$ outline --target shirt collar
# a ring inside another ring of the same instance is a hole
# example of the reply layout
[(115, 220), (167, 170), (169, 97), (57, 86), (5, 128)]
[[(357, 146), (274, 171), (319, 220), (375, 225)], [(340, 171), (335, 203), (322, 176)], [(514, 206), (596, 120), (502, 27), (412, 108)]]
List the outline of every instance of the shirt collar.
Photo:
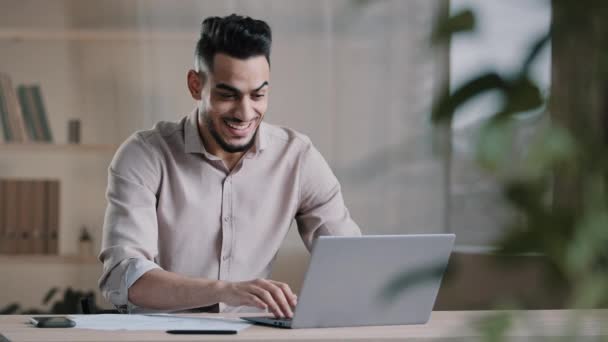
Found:
[[(214, 159), (213, 157), (217, 158), (206, 151), (198, 128), (198, 109), (194, 108), (186, 118), (184, 130), (185, 148), (185, 153), (201, 153)], [(266, 129), (266, 125), (263, 121), (259, 126), (255, 139), (253, 151), (248, 152), (245, 157), (250, 158), (256, 156), (264, 150), (267, 145), (267, 138), (265, 133)]]
[(194, 108), (188, 116), (186, 117), (184, 129), (185, 149), (185, 153), (200, 153), (207, 154), (207, 152), (202, 141), (198, 128), (198, 109)]
[(258, 128), (258, 130), (256, 136), (255, 135), (254, 149), (246, 154), (245, 157), (247, 158), (251, 158), (260, 154), (266, 147), (267, 143), (266, 128), (266, 124), (263, 122), (261, 122)]

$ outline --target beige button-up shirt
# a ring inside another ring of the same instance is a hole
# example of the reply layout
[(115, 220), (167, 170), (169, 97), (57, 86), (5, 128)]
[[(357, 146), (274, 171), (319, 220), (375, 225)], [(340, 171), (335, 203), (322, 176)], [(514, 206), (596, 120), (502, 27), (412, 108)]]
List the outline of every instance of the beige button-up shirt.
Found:
[[(351, 218), (342, 198), (339, 182), (324, 159), (307, 137), (293, 130), (262, 123), (256, 136), (255, 145), (230, 172), (222, 160), (206, 151), (198, 131), (196, 109), (191, 114), (176, 122), (159, 122), (153, 129), (135, 133), (119, 148), (109, 168), (106, 211), (100, 260), (104, 267), (99, 283), (103, 296), (117, 307), (128, 307), (128, 289), (142, 274), (156, 267), (183, 275), (231, 281), (240, 281), (269, 277), (272, 262), (294, 218), (304, 243), (310, 251), (314, 239), (320, 235), (361, 235), (360, 229)], [(225, 306), (219, 305), (223, 311), (229, 311)]]

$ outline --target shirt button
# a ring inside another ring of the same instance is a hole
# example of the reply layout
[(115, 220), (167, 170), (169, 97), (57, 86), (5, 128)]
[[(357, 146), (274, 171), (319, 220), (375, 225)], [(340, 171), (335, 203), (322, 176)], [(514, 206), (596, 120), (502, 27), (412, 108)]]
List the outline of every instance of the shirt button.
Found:
[(231, 221), (230, 220), (230, 218), (231, 217), (228, 216), (224, 217), (224, 221), (227, 222)]
[(228, 261), (226, 260), (230, 259), (230, 256), (228, 255), (226, 255), (222, 257), (223, 261)]

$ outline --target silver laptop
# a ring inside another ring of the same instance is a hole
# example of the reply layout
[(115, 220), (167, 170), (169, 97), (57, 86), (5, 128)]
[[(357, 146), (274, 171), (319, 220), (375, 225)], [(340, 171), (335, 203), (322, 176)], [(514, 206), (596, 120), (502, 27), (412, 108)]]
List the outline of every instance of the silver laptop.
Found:
[(455, 234), (428, 234), (423, 235), (383, 235), (355, 237), (343, 237), (321, 236), (315, 241), (310, 262), (292, 319), (277, 319), (270, 317), (241, 317), (248, 321), (285, 328), (308, 328), (383, 325), (424, 324), (429, 320), (446, 266), (455, 240)]

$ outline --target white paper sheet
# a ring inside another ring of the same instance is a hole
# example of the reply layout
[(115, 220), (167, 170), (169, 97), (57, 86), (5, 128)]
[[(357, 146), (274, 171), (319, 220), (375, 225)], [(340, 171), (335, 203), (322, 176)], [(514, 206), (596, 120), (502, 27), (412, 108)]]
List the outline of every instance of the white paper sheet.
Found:
[(70, 318), (76, 322), (75, 328), (102, 330), (234, 330), (239, 331), (253, 325), (241, 319), (215, 318), (206, 318), (188, 317), (164, 314), (147, 315), (135, 314), (102, 314), (98, 315), (70, 315)]

